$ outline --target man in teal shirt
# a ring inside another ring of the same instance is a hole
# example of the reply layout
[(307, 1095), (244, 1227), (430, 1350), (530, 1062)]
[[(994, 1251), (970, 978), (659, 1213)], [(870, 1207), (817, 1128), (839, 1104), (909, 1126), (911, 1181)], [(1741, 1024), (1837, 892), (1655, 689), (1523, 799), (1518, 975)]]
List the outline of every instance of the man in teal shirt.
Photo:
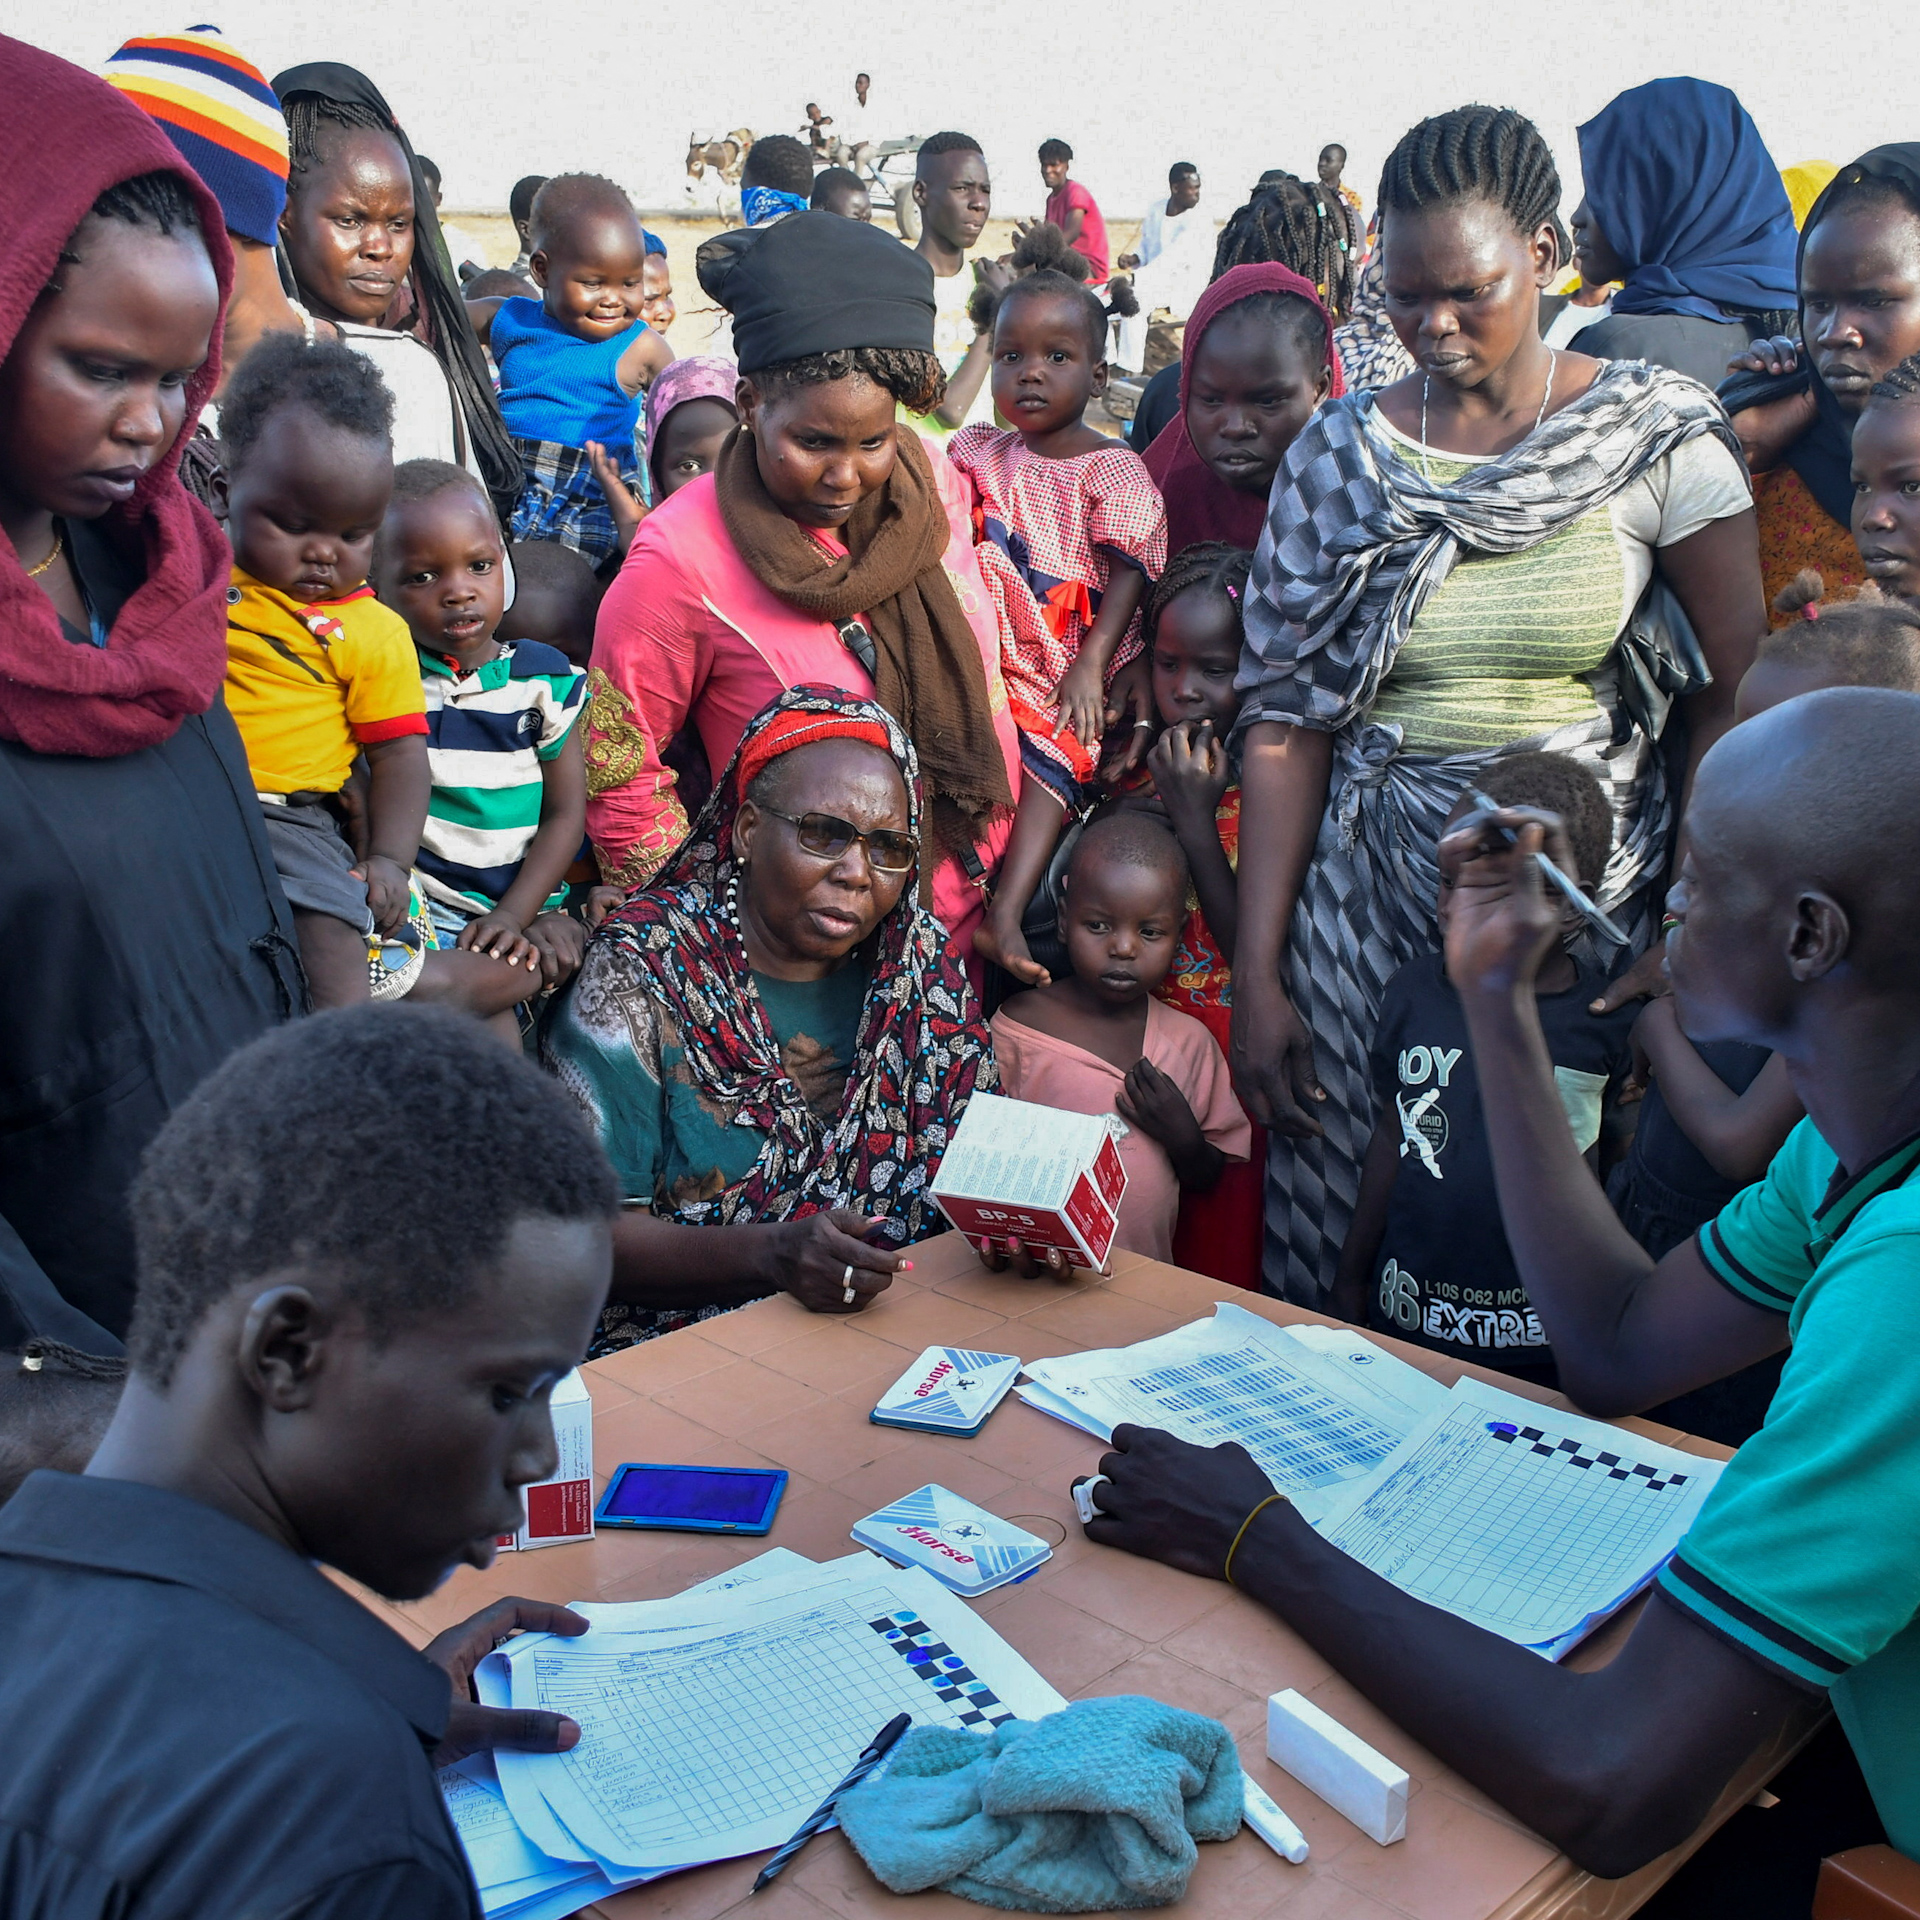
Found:
[[(1760, 1043), (1782, 1054), (1808, 1115), (1768, 1171), (1695, 1239), (1654, 1264), (1615, 1220), (1565, 1126), (1535, 1008), (1533, 978), (1560, 925), (1531, 856), (1559, 834), (1532, 814), (1495, 815), (1519, 836), (1511, 849), (1474, 821), (1442, 843), (1441, 865), (1456, 888), (1446, 959), (1467, 1011), (1506, 1229), (1521, 1276), (1550, 1336), (1564, 1390), (1587, 1411), (1615, 1416), (1653, 1405), (1792, 1346), (1767, 1424), (1729, 1464), (1616, 1659), (1590, 1672), (1567, 1671), (1403, 1594), (1320, 1539), (1284, 1501), (1252, 1512), (1272, 1488), (1239, 1447), (1204, 1450), (1135, 1427), (1118, 1430), (1090, 1537), (1217, 1577), (1235, 1536), (1234, 1582), (1270, 1606), (1440, 1758), (1595, 1873), (1620, 1877), (1687, 1838), (1745, 1760), (1815, 1694), (1830, 1694), (1893, 1845), (1920, 1857), (1920, 1179), (1920, 912), (1920, 695), (1848, 687), (1801, 697), (1733, 730), (1703, 759), (1687, 819), (1688, 849), (1670, 900), (1669, 961), (1676, 1007), (1689, 1038)], [(1806, 1886), (1773, 1910), (1807, 1912)]]

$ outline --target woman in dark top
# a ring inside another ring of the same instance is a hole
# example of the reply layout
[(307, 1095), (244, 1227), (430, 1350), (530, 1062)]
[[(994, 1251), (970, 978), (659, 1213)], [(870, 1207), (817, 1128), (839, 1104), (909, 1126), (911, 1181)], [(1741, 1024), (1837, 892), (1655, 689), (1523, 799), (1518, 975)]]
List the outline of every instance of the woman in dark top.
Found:
[(1587, 283), (1624, 282), (1607, 317), (1572, 337), (1569, 350), (1605, 359), (1647, 360), (1717, 387), (1733, 357), (1783, 325), (1795, 300), (1795, 231), (1790, 202), (1774, 162), (1741, 102), (1724, 87), (1689, 78), (1667, 78), (1626, 91), (1578, 130), (1585, 196), (1571, 218), (1576, 260)]
[(141, 1152), (175, 1105), (225, 1054), (302, 1007), (304, 988), (239, 739), (221, 703), (229, 554), (216, 524), (182, 489), (172, 457), (218, 377), (217, 339), (231, 261), (220, 208), (160, 130), (123, 94), (67, 63), (10, 40), (0, 43), (0, 194), (5, 194), (11, 270), (0, 290), (0, 860), (0, 1172), (0, 1347), (44, 1337), (112, 1355), (129, 1316), (135, 1279), (125, 1195)]

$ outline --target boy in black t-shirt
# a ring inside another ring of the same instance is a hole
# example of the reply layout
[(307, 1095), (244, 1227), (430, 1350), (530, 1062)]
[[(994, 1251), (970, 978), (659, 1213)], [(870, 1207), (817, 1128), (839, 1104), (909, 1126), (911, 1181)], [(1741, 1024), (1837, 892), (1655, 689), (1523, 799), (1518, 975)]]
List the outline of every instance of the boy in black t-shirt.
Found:
[[(1549, 1386), (1557, 1383), (1551, 1352), (1521, 1283), (1506, 1240), (1464, 1014), (1439, 952), (1405, 964), (1386, 987), (1371, 1056), (1379, 1112), (1334, 1293), (1333, 1311), (1380, 1332)], [(1604, 976), (1578, 964), (1564, 948), (1539, 970), (1537, 1002), (1562, 1100), (1577, 1143), (1593, 1165), (1604, 1106), (1617, 1095), (1629, 1072), (1634, 1005), (1603, 1016), (1588, 1011)], [(1561, 755), (1521, 752), (1488, 768), (1478, 788), (1505, 806), (1536, 807), (1560, 816), (1582, 884), (1597, 884), (1611, 845), (1612, 817), (1598, 782), (1580, 763)], [(1449, 917), (1449, 891), (1443, 881), (1436, 911), (1443, 934)], [(1569, 907), (1566, 936), (1579, 932), (1580, 920)], [(1464, 798), (1448, 821), (1471, 810)]]

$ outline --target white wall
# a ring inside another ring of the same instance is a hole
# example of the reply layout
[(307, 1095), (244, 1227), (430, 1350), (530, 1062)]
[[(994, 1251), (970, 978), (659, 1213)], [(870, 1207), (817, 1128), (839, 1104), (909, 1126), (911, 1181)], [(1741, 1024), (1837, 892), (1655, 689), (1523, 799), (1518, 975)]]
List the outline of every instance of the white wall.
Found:
[(1746, 0), (1376, 0), (1304, 7), (1296, 0), (1215, 0), (1149, 7), (1143, 0), (976, 0), (958, 7), (801, 4), (799, 0), (546, 0), (211, 0), (194, 16), (184, 0), (65, 0), (56, 10), (0, 0), (0, 26), (94, 66), (125, 36), (211, 15), (268, 74), (301, 59), (333, 58), (362, 67), (382, 86), (417, 146), (441, 163), (449, 206), (500, 206), (518, 174), (584, 168), (614, 174), (647, 205), (672, 203), (690, 130), (795, 131), (806, 100), (847, 87), (857, 67), (875, 74), (874, 113), (889, 136), (961, 127), (982, 140), (996, 175), (996, 215), (1037, 211), (1042, 195), (1033, 149), (1051, 134), (1075, 146), (1076, 170), (1116, 218), (1135, 218), (1176, 158), (1200, 164), (1221, 217), (1266, 166), (1306, 172), (1328, 139), (1350, 148), (1349, 177), (1372, 205), (1380, 164), (1397, 136), (1422, 115), (1475, 99), (1516, 106), (1541, 122), (1577, 199), (1576, 125), (1622, 88), (1665, 74), (1692, 73), (1738, 90), (1781, 164), (1817, 157), (1840, 162), (1877, 143), (1920, 135), (1920, 8)]

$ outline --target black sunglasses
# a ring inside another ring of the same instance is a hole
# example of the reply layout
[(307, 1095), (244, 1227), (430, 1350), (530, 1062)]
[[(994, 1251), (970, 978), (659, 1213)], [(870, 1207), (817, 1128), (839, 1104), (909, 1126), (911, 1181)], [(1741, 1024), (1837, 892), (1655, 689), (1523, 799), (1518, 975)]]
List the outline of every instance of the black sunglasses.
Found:
[(813, 810), (799, 817), (764, 805), (759, 810), (794, 825), (801, 849), (820, 858), (838, 860), (856, 840), (864, 845), (869, 862), (875, 870), (890, 873), (906, 871), (913, 866), (918, 854), (918, 841), (913, 834), (884, 828), (863, 833), (841, 817)]

